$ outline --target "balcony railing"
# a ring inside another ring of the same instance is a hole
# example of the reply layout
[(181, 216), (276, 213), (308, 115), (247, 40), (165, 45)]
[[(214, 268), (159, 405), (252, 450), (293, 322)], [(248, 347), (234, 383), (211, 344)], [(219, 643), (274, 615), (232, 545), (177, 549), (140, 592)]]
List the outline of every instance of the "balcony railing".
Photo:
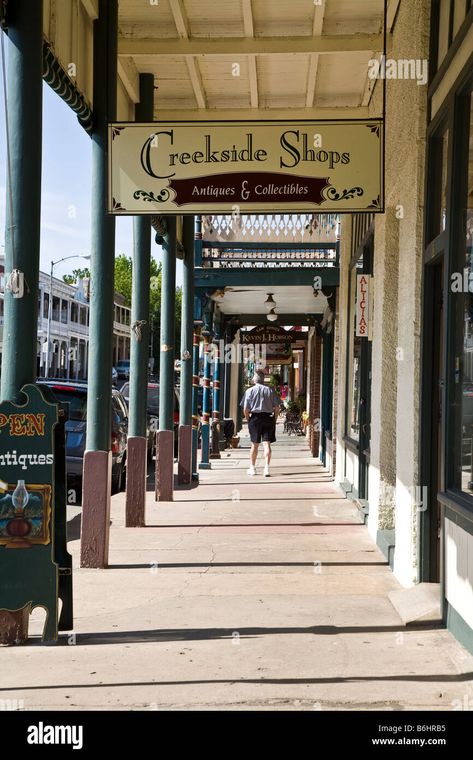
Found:
[(240, 243), (255, 244), (263, 243), (292, 244), (302, 243), (311, 245), (315, 247), (320, 243), (336, 243), (338, 239), (340, 219), (337, 214), (326, 214), (300, 213), (298, 214), (264, 214), (206, 215), (202, 217), (202, 237), (205, 243), (209, 244), (215, 242), (226, 243), (236, 245)]
[(276, 214), (208, 215), (202, 217), (202, 255), (197, 264), (206, 268), (244, 268), (249, 269), (339, 267), (339, 216), (334, 214), (301, 214)]
[(282, 248), (278, 247), (260, 248), (204, 248), (202, 252), (202, 264), (204, 268), (247, 268), (251, 269), (266, 268), (302, 268), (327, 267), (338, 267), (338, 249), (337, 244), (327, 248)]

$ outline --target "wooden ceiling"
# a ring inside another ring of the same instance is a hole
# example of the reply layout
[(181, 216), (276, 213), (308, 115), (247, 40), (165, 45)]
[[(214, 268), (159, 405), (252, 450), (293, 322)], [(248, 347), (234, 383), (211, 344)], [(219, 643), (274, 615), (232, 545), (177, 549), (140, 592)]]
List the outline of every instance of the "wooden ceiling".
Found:
[[(248, 118), (366, 118), (374, 82), (368, 78), (368, 61), (383, 51), (384, 0), (250, 0), (131, 0), (119, 0), (119, 75), (131, 101), (138, 102), (138, 73), (154, 73), (156, 86), (155, 118), (167, 119)], [(400, 0), (389, 0), (388, 31)]]
[[(134, 104), (139, 101), (139, 73), (152, 73), (155, 78), (155, 118), (164, 120), (229, 119), (282, 119), (365, 118), (379, 115), (381, 99), (372, 95), (377, 82), (368, 77), (368, 61), (382, 53), (384, 44), (384, 0), (222, 0), (119, 0), (118, 77), (118, 120), (134, 120)], [(98, 15), (98, 0), (44, 0), (44, 35), (60, 64), (89, 104), (93, 106), (93, 23)], [(387, 43), (389, 52), (391, 32), (400, 0), (387, 0)]]

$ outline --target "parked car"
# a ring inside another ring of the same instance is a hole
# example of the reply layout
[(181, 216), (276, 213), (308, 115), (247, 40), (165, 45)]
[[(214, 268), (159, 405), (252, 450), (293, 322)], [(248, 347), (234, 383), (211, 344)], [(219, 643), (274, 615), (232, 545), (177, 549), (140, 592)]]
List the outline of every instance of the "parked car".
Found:
[[(155, 453), (155, 438), (154, 434), (159, 428), (159, 384), (155, 383), (148, 383), (147, 400), (147, 428), (148, 450), (148, 458), (151, 460)], [(175, 387), (174, 398), (174, 434), (175, 454), (177, 450), (178, 440), (179, 412), (179, 405), (180, 399), (178, 387)], [(130, 383), (124, 383), (121, 389), (121, 393), (129, 405)]]
[[(55, 381), (41, 381), (50, 388), (58, 402), (69, 404), (69, 418), (65, 425), (66, 439), (66, 455), (67, 489), (81, 489), (83, 462), (86, 440), (87, 390), (87, 384), (83, 383)], [(112, 464), (112, 493), (116, 493), (125, 488), (126, 449), (128, 429), (128, 412), (125, 400), (122, 395), (116, 388), (112, 388), (111, 442)]]
[(112, 367), (112, 385), (115, 385), (118, 379), (118, 375), (117, 371), (115, 367)]
[(117, 362), (116, 367), (117, 375), (118, 379), (122, 379), (129, 380), (130, 374), (130, 359), (122, 359)]

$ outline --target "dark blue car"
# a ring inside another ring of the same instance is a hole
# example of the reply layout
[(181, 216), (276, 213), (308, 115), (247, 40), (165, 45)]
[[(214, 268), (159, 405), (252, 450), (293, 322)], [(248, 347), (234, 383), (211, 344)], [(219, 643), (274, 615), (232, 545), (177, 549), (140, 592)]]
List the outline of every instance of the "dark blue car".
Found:
[[(68, 404), (69, 410), (69, 418), (65, 425), (66, 441), (66, 465), (68, 494), (72, 493), (72, 498), (68, 499), (69, 503), (80, 503), (80, 497), (82, 485), (82, 478), (83, 460), (86, 442), (87, 384), (83, 383), (56, 381), (51, 380), (44, 383), (50, 388), (58, 402)], [(112, 408), (111, 437), (110, 444), (112, 455), (112, 493), (116, 493), (125, 488), (126, 449), (128, 430), (128, 412), (126, 404), (122, 395), (116, 388), (112, 388)]]

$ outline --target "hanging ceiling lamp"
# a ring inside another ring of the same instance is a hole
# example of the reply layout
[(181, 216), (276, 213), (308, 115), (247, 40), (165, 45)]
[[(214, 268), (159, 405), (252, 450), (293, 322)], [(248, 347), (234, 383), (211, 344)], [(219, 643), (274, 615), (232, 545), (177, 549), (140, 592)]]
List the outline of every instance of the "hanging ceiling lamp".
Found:
[(267, 295), (268, 297), (265, 302), (265, 305), (268, 310), (273, 309), (276, 305), (276, 303), (273, 298), (273, 294), (272, 293), (268, 293)]
[(271, 309), (267, 315), (267, 319), (272, 322), (276, 321), (278, 317), (274, 310), (274, 308), (271, 308)]

